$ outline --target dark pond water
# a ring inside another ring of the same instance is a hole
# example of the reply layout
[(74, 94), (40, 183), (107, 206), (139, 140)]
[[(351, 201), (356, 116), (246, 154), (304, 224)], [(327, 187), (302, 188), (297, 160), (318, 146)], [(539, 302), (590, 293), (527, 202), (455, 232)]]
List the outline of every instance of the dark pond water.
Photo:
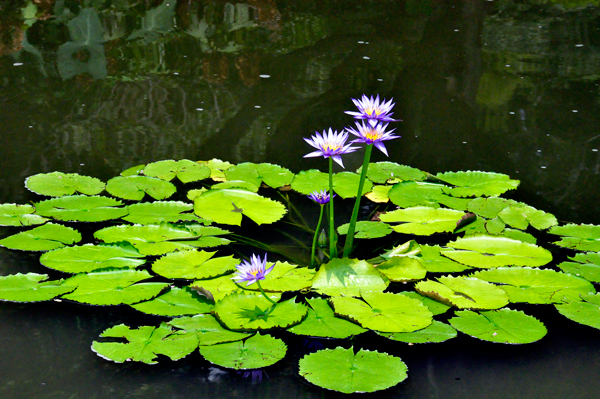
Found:
[[(396, 126), (402, 139), (389, 142), (390, 160), (429, 171), (485, 170), (506, 173), (522, 182), (512, 197), (555, 214), (562, 221), (600, 224), (600, 89), (600, 7), (597, 0), (390, 0), (250, 1), (0, 0), (0, 202), (26, 203), (36, 198), (22, 186), (28, 175), (58, 170), (95, 176), (105, 180), (134, 165), (164, 159), (213, 159), (277, 163), (294, 170), (324, 167), (322, 160), (301, 158), (310, 149), (301, 139), (325, 128), (343, 129), (351, 120), (342, 111), (353, 108), (350, 98), (375, 93), (396, 100), (395, 115), (404, 120)], [(22, 305), (3, 302), (0, 307), (0, 398), (213, 398), (224, 397), (267, 398), (315, 398), (339, 396), (305, 384), (297, 375), (297, 362), (312, 343), (288, 339), (291, 348), (285, 360), (267, 369), (262, 384), (213, 367), (196, 354), (178, 362), (164, 361), (158, 365), (114, 364), (97, 357), (88, 347), (103, 330), (115, 324), (158, 323), (161, 318), (143, 318), (127, 307), (104, 308), (52, 303)], [(372, 397), (417, 398), (595, 398), (600, 387), (600, 332), (559, 318), (551, 305), (526, 310), (546, 323), (550, 333), (539, 343), (522, 346), (497, 346), (463, 336), (444, 344), (410, 347), (365, 334), (354, 345), (385, 350), (401, 357), (409, 365), (409, 378), (400, 385)], [(36, 255), (0, 250), (0, 275), (43, 271)], [(346, 168), (353, 171), (362, 163), (359, 153), (345, 157)], [(386, 159), (381, 153), (374, 153), (374, 162)]]

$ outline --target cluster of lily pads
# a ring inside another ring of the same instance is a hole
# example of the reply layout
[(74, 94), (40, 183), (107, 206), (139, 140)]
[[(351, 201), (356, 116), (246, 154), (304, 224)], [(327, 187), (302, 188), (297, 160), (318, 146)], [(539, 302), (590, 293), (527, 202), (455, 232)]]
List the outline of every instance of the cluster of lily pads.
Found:
[[(52, 197), (29, 204), (0, 204), (0, 225), (6, 226), (0, 246), (13, 250), (41, 252), (40, 263), (49, 269), (49, 274), (26, 273), (0, 277), (0, 300), (17, 302), (70, 301), (91, 305), (128, 305), (143, 313), (167, 317), (161, 324), (132, 328), (122, 324), (106, 329), (91, 347), (99, 356), (115, 362), (134, 361), (155, 364), (159, 354), (176, 361), (197, 350), (208, 361), (225, 369), (252, 370), (270, 366), (286, 356), (287, 347), (283, 340), (270, 335), (269, 330), (286, 330), (289, 334), (330, 339), (346, 339), (370, 330), (383, 337), (411, 344), (442, 342), (456, 337), (459, 332), (494, 343), (522, 344), (538, 341), (548, 332), (541, 321), (509, 306), (514, 303), (553, 304), (562, 315), (579, 323), (600, 329), (600, 300), (593, 283), (600, 282), (600, 225), (559, 225), (554, 215), (500, 196), (520, 183), (503, 174), (473, 171), (432, 174), (392, 162), (369, 163), (362, 193), (381, 212), (356, 224), (354, 236), (360, 249), (383, 237), (396, 243), (366, 259), (328, 257), (327, 251), (321, 251), (322, 264), (314, 266), (278, 261), (260, 283), (266, 295), (262, 295), (257, 284), (237, 284), (232, 277), (241, 261), (231, 244), (261, 243), (261, 225), (290, 222), (290, 215), (307, 194), (329, 190), (329, 175), (313, 169), (294, 173), (278, 165), (249, 163), (233, 164), (222, 161), (165, 160), (131, 168), (105, 183), (93, 177), (57, 172), (29, 176), (24, 185), (38, 195)], [(341, 346), (309, 353), (299, 361), (299, 374), (315, 385), (343, 392), (370, 392), (390, 387), (407, 378), (407, 367), (397, 355)], [(360, 171), (333, 174), (333, 190), (340, 199), (355, 198), (360, 181)], [(541, 231), (557, 238), (552, 245), (576, 250), (570, 260), (555, 265), (551, 252), (536, 243)], [(81, 229), (89, 230), (92, 222), (100, 225), (89, 242), (82, 242)], [(233, 234), (243, 223), (257, 233), (252, 238)], [(348, 224), (337, 228), (338, 235), (348, 234)], [(452, 309), (453, 317), (443, 315)]]

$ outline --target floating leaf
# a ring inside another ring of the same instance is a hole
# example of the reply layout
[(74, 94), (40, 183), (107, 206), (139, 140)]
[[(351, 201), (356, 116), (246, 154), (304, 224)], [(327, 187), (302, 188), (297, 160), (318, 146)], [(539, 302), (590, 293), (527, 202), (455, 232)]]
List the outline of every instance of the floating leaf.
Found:
[(48, 275), (42, 274), (30, 273), (24, 274), (18, 273), (14, 275), (0, 277), (0, 301), (23, 302), (35, 302), (51, 300), (56, 297), (74, 290), (74, 287), (62, 285), (64, 280), (44, 281), (48, 279)]
[(531, 316), (527, 315), (523, 312), (509, 309), (501, 309), (494, 311), (489, 311), (478, 313), (470, 311), (456, 311), (455, 316), (449, 320), (450, 324), (459, 331), (485, 341), (509, 344), (522, 344), (531, 343), (539, 340), (546, 335), (547, 330), (543, 323)]
[(144, 256), (132, 246), (125, 243), (114, 245), (98, 245), (86, 244), (82, 246), (66, 247), (57, 249), (43, 254), (40, 258), (40, 263), (49, 268), (63, 272), (70, 273), (84, 273), (106, 268), (129, 268), (133, 269), (145, 263)]
[(386, 276), (390, 281), (397, 282), (405, 282), (421, 280), (425, 277), (427, 270), (421, 264), (419, 260), (413, 257), (403, 257), (395, 256), (377, 266), (377, 270)]
[(146, 194), (158, 201), (172, 196), (176, 192), (176, 188), (172, 183), (151, 177), (134, 175), (126, 177), (119, 176), (111, 179), (107, 182), (106, 189), (110, 194), (123, 199), (138, 201), (143, 199)]
[(435, 246), (421, 245), (421, 252), (419, 257), (417, 258), (421, 264), (428, 272), (437, 273), (445, 273), (460, 272), (471, 268), (471, 267), (461, 264), (441, 255), (441, 247), (436, 245)]
[(334, 306), (335, 314), (348, 318), (356, 322), (365, 328), (383, 332), (409, 332), (418, 330), (424, 328), (432, 323), (432, 313), (421, 301), (400, 294), (386, 293), (366, 293), (361, 296), (365, 301), (350, 297), (335, 297), (330, 299)]
[[(391, 162), (379, 162), (375, 163), (370, 163), (368, 167), (367, 178), (373, 182), (382, 184), (396, 182), (399, 180), (406, 181), (408, 180), (413, 181), (421, 181), (427, 179), (427, 173), (411, 167)], [(356, 171), (360, 174), (362, 170), (362, 167)]]
[(178, 201), (159, 201), (148, 203), (139, 203), (128, 206), (127, 209), (129, 214), (122, 218), (130, 223), (141, 224), (149, 224), (172, 223), (182, 221), (186, 221), (200, 222), (199, 218), (193, 214), (189, 213), (183, 213), (193, 210), (194, 205)]
[(160, 161), (147, 164), (143, 171), (146, 176), (156, 177), (162, 180), (170, 181), (177, 177), (181, 182), (186, 183), (198, 181), (202, 180), (210, 176), (210, 169), (206, 166), (193, 161), (184, 159), (179, 161), (169, 160)]
[(292, 189), (305, 195), (308, 195), (315, 191), (329, 190), (329, 175), (314, 169), (306, 171), (302, 171), (294, 176), (291, 185)]
[(73, 286), (77, 288), (69, 294), (64, 295), (63, 298), (93, 305), (107, 305), (130, 304), (148, 300), (160, 294), (161, 291), (170, 284), (164, 283), (149, 283), (135, 284), (136, 282), (153, 277), (146, 271), (128, 270), (116, 270), (105, 272), (94, 272), (86, 274), (79, 274), (69, 278), (63, 283), (67, 286)]
[(475, 278), (444, 276), (437, 279), (438, 282), (429, 280), (418, 282), (415, 286), (416, 290), (421, 294), (443, 303), (463, 309), (497, 309), (507, 305), (509, 301), (506, 292), (500, 288), (485, 281)]
[(203, 218), (211, 220), (217, 223), (237, 225), (241, 225), (242, 215), (247, 216), (259, 225), (273, 223), (281, 219), (286, 214), (286, 209), (284, 205), (279, 202), (271, 200), (249, 191), (237, 189), (227, 189), (223, 190), (210, 190), (195, 199), (194, 209), (196, 214)]
[(131, 305), (135, 309), (145, 313), (156, 315), (172, 317), (193, 315), (210, 312), (213, 306), (212, 302), (200, 295), (195, 291), (188, 287), (182, 288), (172, 288), (167, 292), (151, 300)]
[(130, 176), (139, 175), (142, 173), (144, 168), (145, 168), (146, 164), (141, 164), (129, 168), (125, 170), (120, 173), (120, 176), (126, 177)]
[(594, 225), (588, 225), (584, 224), (580, 225), (572, 224), (568, 224), (563, 226), (556, 226), (551, 228), (549, 232), (552, 234), (563, 236), (561, 241), (555, 242), (556, 245), (581, 251), (585, 251), (600, 252), (600, 226)]
[(251, 183), (258, 187), (264, 182), (265, 184), (274, 188), (277, 188), (291, 184), (294, 174), (288, 170), (278, 165), (269, 164), (267, 163), (257, 164), (246, 162), (229, 168), (224, 172), (228, 180), (239, 180)]
[[(355, 173), (347, 172), (343, 172), (337, 173), (333, 176), (333, 188), (336, 194), (343, 198), (343, 199), (356, 197), (360, 180), (360, 175)], [(369, 180), (365, 180), (362, 192), (362, 196), (372, 190), (373, 184)]]
[(168, 357), (172, 360), (178, 360), (188, 355), (198, 347), (198, 339), (196, 335), (175, 331), (165, 323), (161, 323), (160, 327), (144, 326), (134, 329), (122, 324), (109, 328), (99, 336), (107, 338), (123, 338), (127, 342), (100, 342), (94, 341), (91, 349), (101, 357), (119, 363), (127, 361), (136, 361), (151, 364), (157, 364), (156, 355), (163, 355)]
[(393, 226), (394, 231), (405, 234), (428, 235), (441, 232), (453, 232), (459, 220), (464, 216), (463, 212), (451, 209), (439, 208), (437, 209), (429, 207), (410, 207), (412, 208), (400, 209), (379, 215), (382, 222), (391, 223), (402, 222), (402, 224)]
[[(360, 239), (363, 238), (380, 238), (392, 233), (392, 228), (387, 224), (379, 222), (369, 221), (360, 221), (356, 223), (355, 229), (355, 233), (354, 238)], [(341, 235), (346, 235), (349, 227), (349, 222), (338, 227), (338, 233)]]
[(389, 283), (384, 278), (380, 272), (370, 264), (365, 261), (354, 259), (342, 258), (344, 259), (333, 259), (329, 263), (322, 265), (313, 280), (313, 289), (322, 294), (333, 296), (360, 296), (361, 292), (382, 291), (386, 289)]
[(219, 366), (238, 370), (243, 369), (255, 369), (269, 366), (284, 358), (287, 350), (287, 347), (283, 341), (268, 335), (262, 335), (259, 333), (247, 339), (240, 341), (200, 347), (200, 352), (203, 357), (210, 362)]
[(506, 291), (511, 302), (523, 302), (535, 304), (542, 304), (557, 303), (569, 301), (579, 301), (579, 295), (590, 293), (594, 293), (595, 289), (593, 285), (585, 279), (551, 270), (544, 270), (528, 268), (498, 268), (489, 270), (476, 272), (472, 276), (485, 281), (501, 284), (500, 288)]
[(539, 230), (547, 229), (558, 224), (556, 217), (553, 215), (526, 205), (510, 205), (498, 213), (498, 216), (507, 224), (519, 229), (524, 230), (531, 224), (535, 228)]
[(492, 219), (487, 221), (486, 220), (485, 227), (486, 229), (489, 234), (493, 235), (497, 235), (499, 234), (505, 229), (506, 225), (504, 221), (499, 217), (496, 217)]
[(366, 392), (373, 392), (389, 388), (399, 383), (407, 378), (407, 365), (399, 358), (383, 353), (361, 349), (355, 355), (353, 348), (346, 349), (340, 347), (333, 349), (327, 349), (306, 355), (299, 361), (299, 374), (311, 383), (323, 388), (345, 393)]
[(385, 203), (389, 202), (389, 192), (392, 186), (375, 185), (369, 193), (365, 194), (366, 197), (373, 202), (380, 203)]
[(400, 292), (400, 294), (416, 299), (422, 302), (431, 311), (434, 316), (445, 313), (445, 312), (452, 307), (424, 296), (414, 291), (403, 291), (405, 292)]
[(65, 226), (49, 223), (29, 230), (12, 235), (0, 240), (0, 246), (11, 249), (31, 251), (47, 251), (63, 247), (80, 241), (82, 237), (80, 233), (74, 229)]
[[(315, 270), (290, 264), (287, 262), (276, 262), (273, 269), (261, 283), (262, 290), (273, 292), (279, 292), (298, 291), (310, 288), (316, 272)], [(248, 289), (252, 289), (257, 290), (258, 288), (256, 284), (252, 284), (243, 288)]]
[(333, 310), (325, 299), (319, 298), (307, 299), (309, 306), (307, 317), (300, 323), (288, 329), (292, 333), (300, 335), (304, 335), (314, 337), (333, 338), (337, 338), (341, 339), (360, 334), (367, 330), (356, 324), (341, 318), (335, 317)]
[(447, 244), (447, 246), (453, 248), (440, 251), (443, 255), (461, 263), (474, 267), (487, 268), (512, 265), (517, 266), (542, 266), (548, 263), (552, 260), (552, 254), (547, 250), (536, 245), (515, 240), (503, 237), (482, 235), (473, 235), (458, 239)]
[(296, 302), (294, 298), (278, 303), (274, 305), (270, 302), (261, 294), (244, 293), (234, 292), (216, 302), (213, 313), (227, 328), (235, 330), (260, 330), (269, 329), (277, 327), (286, 328), (300, 322), (307, 312), (307, 307), (303, 304)]
[(34, 214), (35, 210), (32, 205), (4, 204), (0, 204), (0, 226), (26, 226), (37, 225), (45, 223), (48, 219), (36, 214)]
[(387, 261), (393, 257), (404, 256), (418, 256), (421, 252), (421, 246), (414, 240), (410, 240), (406, 242), (397, 246), (383, 254), (380, 256)]
[(172, 252), (162, 257), (153, 263), (152, 270), (156, 273), (165, 277), (173, 279), (205, 279), (227, 274), (235, 270), (239, 260), (232, 256), (212, 258), (217, 252), (209, 252), (193, 250), (188, 251)]
[(532, 244), (536, 244), (537, 243), (537, 239), (535, 237), (528, 233), (522, 232), (523, 231), (507, 228), (500, 234), (502, 235), (509, 238)]
[(207, 166), (210, 170), (210, 178), (216, 181), (225, 181), (226, 179), (224, 171), (230, 168), (234, 165), (226, 161), (223, 161), (215, 158), (209, 161), (199, 161), (199, 163)]
[[(190, 285), (191, 287), (212, 300), (219, 301), (226, 297), (229, 294), (235, 292), (243, 292), (242, 288), (233, 282), (231, 275), (225, 275), (217, 278), (201, 280), (195, 282)], [(279, 300), (280, 294), (276, 294), (276, 299), (272, 295), (268, 295), (274, 300)]]
[(64, 196), (59, 198), (55, 198), (40, 202), (35, 204), (37, 214), (63, 221), (100, 222), (119, 218), (128, 214), (127, 208), (120, 208), (116, 206), (123, 205), (122, 202), (114, 199), (102, 196), (96, 196), (76, 195), (74, 196)]
[(437, 207), (441, 204), (453, 209), (461, 210), (465, 210), (470, 200), (466, 199), (455, 198), (444, 194), (443, 191), (444, 185), (431, 183), (419, 182), (402, 182), (394, 185), (388, 194), (391, 201), (396, 205), (402, 208), (421, 206)]
[(498, 173), (475, 171), (467, 171), (465, 172), (453, 172), (439, 173), (435, 176), (439, 179), (457, 187), (451, 188), (444, 188), (444, 192), (453, 196), (458, 197), (489, 196), (498, 196), (509, 190), (516, 189), (520, 182), (517, 180), (511, 180), (508, 175)]
[(390, 333), (383, 333), (379, 332), (378, 334), (393, 340), (412, 344), (415, 343), (437, 343), (444, 342), (457, 336), (457, 332), (455, 328), (445, 323), (434, 320), (432, 324), (420, 330), (412, 332)]
[(198, 338), (200, 346), (207, 345), (212, 345), (220, 343), (237, 341), (245, 338), (250, 335), (247, 333), (236, 332), (224, 329), (214, 316), (207, 314), (200, 314), (190, 317), (182, 317), (176, 318), (168, 322), (169, 325), (180, 329), (185, 330), (186, 334), (196, 334)]
[(487, 198), (476, 198), (472, 200), (468, 203), (468, 211), (476, 214), (476, 215), (484, 217), (488, 219), (492, 219), (499, 215), (497, 214), (511, 205), (518, 205), (519, 203), (513, 200), (503, 198), (495, 197), (491, 197)]
[(53, 172), (51, 173), (43, 173), (34, 175), (27, 178), (25, 184), (29, 190), (41, 195), (57, 197), (79, 193), (89, 195), (96, 195), (103, 191), (105, 187), (105, 183), (95, 178), (81, 175), (74, 173), (67, 174), (59, 172)]
[(591, 295), (580, 296), (585, 302), (573, 302), (562, 304), (556, 304), (555, 306), (559, 313), (567, 318), (581, 324), (583, 324), (600, 330), (600, 294)]
[[(215, 189), (227, 189), (238, 188), (246, 190), (257, 193), (260, 188), (252, 183), (240, 180), (232, 180), (224, 182), (215, 184), (210, 188)], [(192, 197), (192, 201), (194, 198), (200, 195)], [(205, 189), (203, 192), (207, 190)]]
[(217, 236), (227, 234), (228, 231), (216, 227), (195, 225), (186, 225), (182, 227), (170, 224), (162, 224), (158, 225), (135, 225), (131, 226), (127, 225), (123, 225), (110, 227), (99, 230), (94, 233), (94, 237), (105, 242), (110, 243), (125, 241), (130, 243), (141, 253), (145, 255), (160, 255), (178, 250), (184, 250), (193, 249), (197, 247), (212, 247), (229, 243), (229, 240)]
[(573, 275), (580, 276), (588, 280), (596, 283), (600, 283), (600, 253), (589, 252), (587, 253), (577, 253), (574, 258), (570, 259), (576, 262), (563, 262), (557, 265), (559, 268), (565, 272)]

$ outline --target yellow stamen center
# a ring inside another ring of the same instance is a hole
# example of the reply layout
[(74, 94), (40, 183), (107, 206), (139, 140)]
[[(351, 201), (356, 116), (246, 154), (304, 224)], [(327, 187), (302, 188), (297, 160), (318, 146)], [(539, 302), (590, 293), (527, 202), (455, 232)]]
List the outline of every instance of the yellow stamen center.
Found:
[(366, 138), (370, 140), (376, 140), (382, 137), (381, 132), (375, 129), (371, 128), (364, 133), (365, 137)]
[(330, 151), (334, 151), (341, 148), (341, 146), (337, 144), (329, 143), (325, 143), (323, 147), (324, 152), (325, 151), (330, 150)]

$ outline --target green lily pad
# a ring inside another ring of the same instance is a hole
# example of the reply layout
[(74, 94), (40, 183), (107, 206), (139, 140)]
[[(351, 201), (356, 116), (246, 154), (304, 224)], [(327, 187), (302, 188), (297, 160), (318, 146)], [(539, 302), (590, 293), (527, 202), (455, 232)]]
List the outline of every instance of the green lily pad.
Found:
[(228, 244), (231, 241), (217, 236), (227, 234), (229, 231), (210, 226), (190, 225), (179, 226), (165, 223), (158, 225), (124, 225), (108, 227), (97, 231), (93, 234), (95, 238), (108, 243), (125, 241), (131, 243), (142, 255), (160, 255), (179, 250), (186, 250), (193, 249), (197, 247), (211, 247)]
[[(381, 238), (393, 232), (392, 228), (388, 224), (379, 222), (371, 221), (360, 221), (356, 223), (355, 229), (355, 233), (354, 238), (360, 239), (363, 238), (367, 239), (370, 238)], [(349, 227), (349, 222), (338, 227), (338, 234), (342, 235), (346, 235), (348, 231)]]
[(212, 220), (217, 223), (236, 225), (241, 225), (242, 215), (245, 215), (259, 225), (264, 224), (271, 224), (281, 219), (287, 211), (284, 205), (279, 202), (261, 196), (255, 193), (244, 190), (236, 189), (225, 189), (223, 190), (210, 190), (195, 198), (194, 203), (195, 213), (202, 218)]
[(395, 256), (377, 266), (377, 270), (386, 276), (390, 281), (397, 282), (408, 282), (417, 281), (425, 278), (427, 271), (421, 264), (419, 260), (414, 257), (407, 257)]
[(127, 209), (129, 214), (122, 218), (130, 223), (139, 224), (149, 224), (172, 223), (183, 221), (188, 222), (199, 222), (200, 220), (196, 215), (189, 213), (183, 213), (193, 210), (194, 205), (178, 201), (156, 201), (158, 202), (131, 204)]
[(585, 279), (595, 283), (600, 283), (600, 253), (589, 252), (587, 253), (579, 253), (575, 255), (576, 256), (570, 259), (575, 262), (563, 262), (557, 265), (559, 268), (566, 273), (585, 278)]
[(102, 358), (119, 363), (127, 361), (135, 361), (150, 364), (157, 364), (157, 355), (163, 355), (168, 357), (172, 360), (178, 360), (192, 353), (198, 346), (198, 339), (196, 335), (174, 330), (165, 323), (161, 323), (160, 327), (144, 326), (134, 329), (122, 324), (109, 328), (99, 336), (107, 338), (122, 338), (127, 342), (101, 342), (93, 341), (92, 350)]
[(385, 203), (389, 202), (389, 192), (393, 186), (385, 185), (387, 186), (379, 185), (375, 185), (369, 193), (365, 194), (366, 197), (373, 202), (378, 203)]
[(464, 172), (453, 172), (439, 173), (435, 176), (439, 179), (457, 187), (451, 188), (444, 188), (444, 192), (456, 197), (493, 196), (498, 196), (509, 190), (516, 189), (520, 182), (517, 180), (513, 180), (507, 175), (498, 173), (475, 171), (468, 171)]
[(366, 392), (373, 392), (386, 389), (399, 383), (407, 378), (407, 365), (399, 358), (383, 353), (361, 349), (355, 354), (353, 348), (346, 349), (340, 347), (333, 349), (323, 350), (306, 355), (299, 361), (299, 374), (311, 383), (323, 388), (345, 393)]
[(248, 337), (249, 333), (236, 332), (228, 330), (222, 327), (215, 317), (209, 314), (201, 314), (189, 317), (181, 317), (173, 319), (166, 324), (183, 330), (188, 334), (196, 334), (198, 338), (200, 346), (205, 346), (228, 342), (238, 341)]
[(434, 316), (442, 314), (452, 307), (442, 303), (434, 300), (428, 297), (422, 295), (414, 291), (404, 291), (399, 293), (401, 294), (420, 301), (431, 311)]
[(262, 368), (274, 364), (283, 358), (287, 351), (287, 347), (283, 341), (268, 335), (262, 335), (259, 333), (241, 341), (219, 344), (208, 346), (200, 346), (200, 352), (203, 357), (210, 362), (219, 366), (237, 370)]
[(468, 203), (468, 211), (474, 213), (479, 216), (484, 217), (488, 219), (492, 219), (496, 217), (502, 210), (512, 205), (522, 205), (514, 200), (496, 197), (489, 197), (487, 198), (476, 198), (472, 200)]
[(536, 245), (500, 236), (474, 235), (458, 239), (446, 245), (452, 249), (445, 249), (441, 251), (442, 255), (469, 266), (483, 268), (488, 268), (513, 265), (516, 266), (542, 266), (552, 261), (552, 254), (547, 250)]
[(555, 306), (559, 313), (569, 319), (581, 324), (589, 326), (600, 330), (600, 294), (596, 294), (594, 295), (581, 295), (582, 302), (573, 302), (562, 304), (556, 304)]
[(342, 258), (344, 259), (333, 259), (328, 263), (321, 266), (314, 278), (312, 289), (322, 294), (332, 296), (359, 296), (363, 293), (375, 291), (376, 292), (381, 292), (386, 289), (389, 283), (377, 269), (367, 262), (355, 259)]
[(393, 257), (418, 256), (421, 252), (421, 246), (414, 240), (410, 240), (393, 248), (380, 256), (387, 261)]
[(188, 287), (182, 288), (172, 288), (167, 292), (155, 298), (148, 301), (138, 303), (130, 306), (139, 311), (149, 314), (172, 317), (194, 315), (204, 313), (208, 313), (212, 310), (213, 304), (205, 297), (200, 295), (194, 290)]
[(121, 243), (113, 245), (98, 245), (86, 244), (82, 246), (66, 247), (60, 248), (43, 254), (40, 258), (40, 263), (49, 268), (63, 272), (76, 274), (79, 273), (85, 273), (106, 268), (117, 268), (115, 269), (128, 268), (133, 269), (145, 263), (144, 255), (140, 254), (134, 247), (126, 243)]
[(25, 182), (26, 188), (33, 192), (42, 195), (57, 197), (79, 193), (89, 195), (96, 195), (103, 191), (105, 187), (105, 183), (95, 178), (72, 173), (67, 174), (59, 172), (53, 172), (51, 173), (43, 173), (34, 175), (27, 178)]
[[(421, 181), (427, 179), (427, 173), (415, 168), (391, 162), (379, 162), (375, 163), (370, 163), (367, 172), (367, 178), (373, 182), (382, 184), (403, 181)], [(360, 174), (362, 170), (362, 167), (355, 171)]]
[(12, 249), (30, 251), (47, 251), (59, 248), (79, 242), (82, 238), (80, 233), (76, 230), (65, 226), (51, 223), (46, 224), (29, 230), (12, 235), (0, 240), (0, 246)]
[(441, 204), (453, 209), (461, 210), (465, 210), (470, 200), (468, 199), (455, 198), (444, 194), (443, 190), (446, 186), (440, 184), (421, 182), (401, 182), (394, 185), (388, 194), (391, 201), (396, 205), (402, 208), (421, 206), (437, 207)]
[[(289, 264), (288, 262), (276, 262), (272, 271), (266, 276), (265, 280), (261, 281), (261, 286), (265, 291), (274, 292), (281, 292), (298, 291), (310, 288), (312, 284), (316, 271), (305, 267), (298, 267), (298, 265)], [(244, 284), (244, 288), (248, 290), (258, 290), (258, 286), (255, 283), (248, 286)]]
[(170, 181), (177, 177), (181, 182), (186, 183), (198, 181), (202, 180), (210, 176), (210, 169), (206, 166), (193, 161), (184, 159), (179, 161), (171, 160), (164, 160), (147, 164), (143, 170), (143, 174), (152, 177), (156, 177), (162, 180)]
[(527, 315), (523, 312), (509, 309), (501, 309), (494, 311), (489, 311), (478, 313), (471, 311), (456, 311), (455, 316), (449, 320), (450, 324), (456, 329), (466, 334), (485, 341), (509, 344), (525, 344), (535, 342), (546, 336), (547, 330), (543, 323), (531, 316)]
[(348, 297), (334, 297), (330, 299), (334, 307), (335, 314), (353, 320), (365, 328), (383, 332), (412, 332), (426, 327), (432, 323), (432, 313), (421, 301), (400, 294), (386, 293), (366, 293), (362, 295), (364, 301), (356, 298)]
[(456, 337), (457, 333), (456, 329), (449, 325), (440, 321), (434, 320), (432, 324), (423, 329), (412, 332), (390, 333), (385, 333), (379, 332), (378, 334), (392, 340), (411, 344), (418, 343), (440, 343)]
[(124, 199), (138, 201), (143, 199), (146, 194), (157, 200), (162, 200), (172, 196), (176, 191), (176, 187), (171, 183), (157, 178), (135, 175), (126, 177), (119, 176), (111, 179), (107, 182), (106, 189), (113, 196)]
[(498, 216), (485, 222), (485, 227), (488, 233), (492, 235), (499, 235), (505, 229), (506, 225), (504, 221), (499, 217)]
[(555, 242), (554, 244), (564, 247), (582, 251), (600, 252), (600, 226), (594, 225), (588, 225), (584, 224), (580, 225), (572, 224), (568, 224), (563, 226), (556, 226), (551, 228), (549, 233), (561, 236), (561, 241)]
[(555, 216), (527, 205), (510, 205), (498, 213), (498, 215), (504, 222), (513, 227), (524, 230), (531, 224), (535, 228), (539, 230), (544, 230), (557, 225), (558, 222)]
[(328, 338), (336, 338), (341, 339), (360, 334), (367, 330), (356, 324), (341, 318), (335, 316), (333, 310), (325, 299), (319, 298), (307, 299), (309, 307), (307, 317), (301, 323), (287, 329), (292, 333), (306, 336)]
[[(257, 186), (252, 183), (240, 180), (233, 180), (215, 184), (210, 188), (215, 189), (230, 189), (235, 188), (247, 190), (252, 192), (257, 193), (259, 189), (259, 186)], [(195, 199), (195, 195), (191, 200)]]
[(48, 279), (48, 275), (42, 274), (30, 273), (24, 274), (18, 273), (14, 275), (0, 277), (0, 300), (14, 302), (32, 302), (47, 301), (64, 294), (73, 291), (75, 287), (66, 286), (62, 284), (65, 280), (44, 281)]
[(152, 270), (156, 273), (165, 277), (173, 279), (206, 279), (230, 273), (235, 270), (240, 261), (232, 256), (212, 258), (217, 252), (209, 252), (193, 250), (168, 253), (153, 263)]
[(428, 280), (419, 282), (415, 285), (415, 289), (421, 294), (448, 305), (463, 309), (497, 309), (507, 305), (509, 301), (508, 296), (505, 291), (498, 287), (485, 281), (476, 278), (444, 276), (437, 279), (438, 282)]
[(256, 164), (247, 162), (249, 163), (242, 163), (231, 167), (226, 170), (225, 173), (227, 180), (240, 180), (249, 182), (258, 187), (263, 183), (271, 187), (276, 188), (288, 185), (292, 182), (294, 175), (291, 171), (278, 165), (266, 163)]
[(115, 270), (104, 272), (94, 272), (86, 274), (79, 274), (69, 278), (64, 283), (64, 285), (77, 287), (74, 291), (68, 294), (62, 296), (62, 298), (92, 305), (107, 305), (130, 304), (148, 300), (160, 294), (163, 289), (170, 285), (166, 283), (147, 283), (135, 284), (136, 282), (153, 277), (148, 272), (135, 270)]
[(193, 201), (198, 197), (208, 190), (208, 189), (204, 187), (200, 189), (193, 189), (188, 191), (186, 195), (186, 198), (191, 201)]
[(226, 161), (223, 161), (215, 158), (209, 161), (199, 161), (200, 164), (207, 166), (210, 170), (210, 178), (216, 181), (225, 181), (226, 179), (224, 172), (228, 169), (234, 166), (234, 165)]
[(261, 330), (279, 327), (284, 329), (300, 322), (307, 312), (307, 308), (305, 304), (295, 302), (295, 297), (286, 301), (278, 302), (275, 306), (270, 302), (261, 294), (246, 293), (234, 292), (216, 302), (213, 313), (227, 328), (234, 330)]
[(391, 223), (402, 222), (402, 224), (392, 226), (393, 230), (397, 232), (406, 234), (427, 235), (443, 232), (450, 232), (454, 231), (459, 220), (464, 216), (464, 212), (451, 209), (439, 208), (437, 209), (429, 207), (410, 207), (412, 208), (400, 209), (379, 215), (382, 222)]
[(537, 243), (537, 239), (535, 237), (528, 233), (518, 230), (507, 228), (506, 228), (502, 231), (501, 235), (506, 237), (524, 242), (532, 244), (536, 244)]
[[(243, 292), (243, 289), (233, 281), (231, 275), (226, 275), (215, 278), (196, 281), (189, 286), (195, 289), (203, 295), (216, 302), (221, 300), (231, 293), (236, 292)], [(276, 293), (277, 297), (277, 301), (280, 295)], [(274, 298), (270, 295), (272, 299)]]
[(146, 164), (141, 164), (129, 168), (125, 170), (120, 173), (120, 176), (126, 177), (131, 176), (138, 175), (142, 174), (144, 167), (145, 169)]
[(476, 272), (472, 276), (482, 280), (498, 284), (503, 284), (499, 287), (507, 292), (510, 302), (523, 302), (535, 304), (544, 304), (574, 301), (578, 301), (581, 294), (595, 293), (595, 288), (589, 281), (575, 276), (554, 271), (555, 270), (544, 270), (529, 268), (497, 268), (488, 270)]
[[(349, 198), (354, 198), (357, 196), (360, 179), (360, 175), (350, 172), (342, 172), (334, 174), (333, 179), (333, 188), (335, 193), (344, 199)], [(365, 180), (362, 192), (362, 195), (364, 195), (372, 190), (373, 184), (370, 180)]]
[(459, 272), (470, 269), (471, 267), (461, 264), (441, 255), (442, 248), (438, 246), (421, 245), (421, 252), (419, 257), (417, 258), (421, 264), (428, 272), (437, 273), (448, 273)]
[(302, 193), (300, 194), (308, 195), (315, 191), (329, 190), (329, 175), (314, 169), (306, 171), (302, 171), (295, 175), (292, 181), (291, 186), (293, 190)]
[(76, 196), (65, 196), (44, 201), (35, 204), (36, 213), (42, 216), (51, 217), (58, 220), (65, 221), (97, 222), (117, 219), (128, 214), (127, 208), (117, 207), (124, 204), (121, 201), (106, 197), (100, 196), (74, 195)]
[(0, 204), (0, 226), (13, 226), (18, 227), (36, 225), (45, 223), (50, 220), (34, 213), (35, 211), (34, 207), (30, 205), (6, 204)]

